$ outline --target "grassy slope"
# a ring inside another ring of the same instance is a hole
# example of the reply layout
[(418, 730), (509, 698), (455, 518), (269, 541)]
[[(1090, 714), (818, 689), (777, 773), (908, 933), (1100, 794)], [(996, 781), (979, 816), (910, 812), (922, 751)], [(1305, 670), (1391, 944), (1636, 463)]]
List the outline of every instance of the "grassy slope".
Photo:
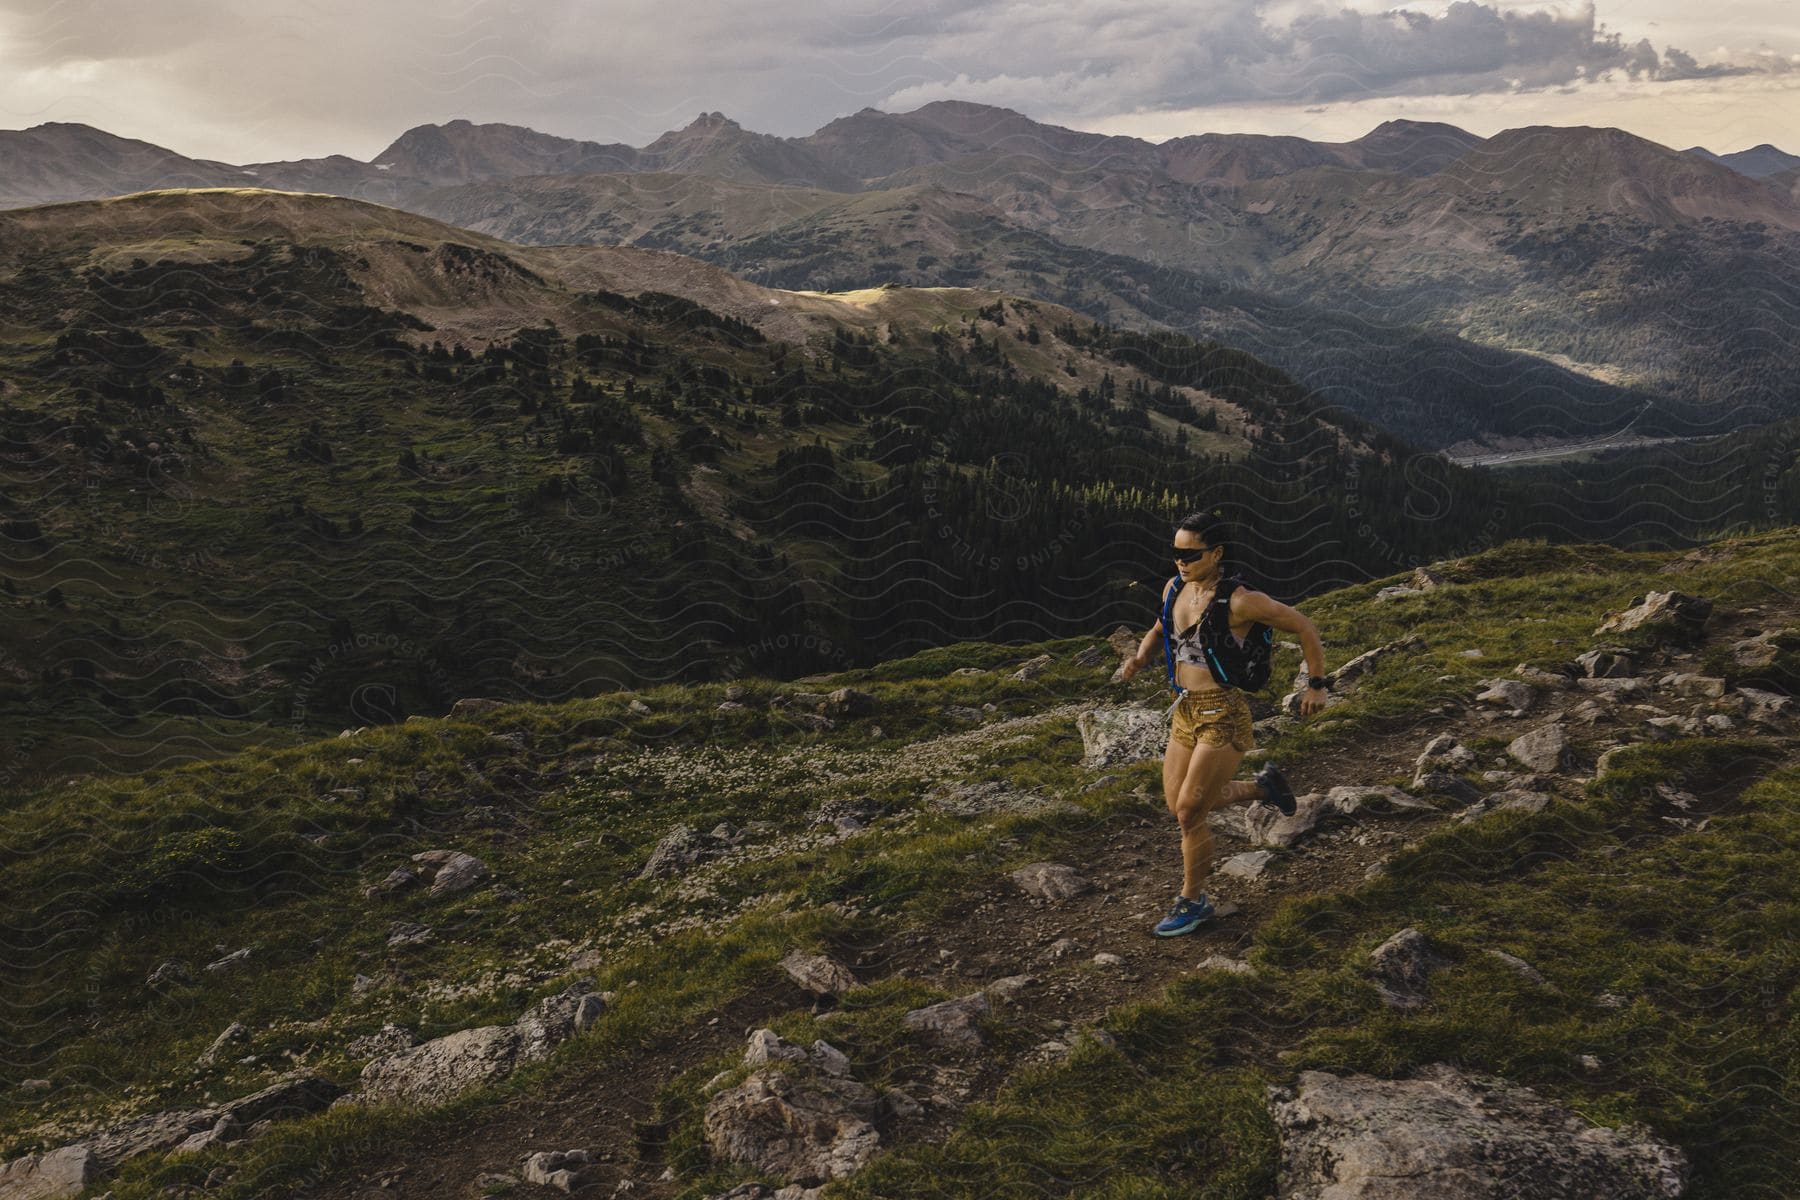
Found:
[[(572, 951), (600, 949), (599, 983), (625, 997), (595, 1029), (500, 1091), (622, 1054), (769, 980), (784, 948), (880, 920), (930, 931), (933, 912), (995, 871), (1050, 856), (1134, 804), (1132, 786), (1156, 786), (1156, 763), (1130, 767), (1112, 787), (1074, 797), (1088, 816), (958, 820), (918, 809), (924, 780), (993, 777), (1064, 795), (1086, 780), (1071, 716), (1026, 739), (945, 750), (943, 703), (982, 704), (1021, 714), (1096, 694), (1094, 675), (1065, 665), (1078, 640), (1042, 646), (1066, 660), (1034, 684), (949, 670), (1018, 660), (1020, 647), (957, 646), (810, 684), (864, 686), (878, 697), (879, 742), (864, 719), (816, 736), (772, 720), (756, 701), (790, 685), (752, 684), (751, 709), (718, 713), (719, 686), (648, 689), (641, 717), (619, 695), (555, 706), (517, 705), (470, 723), (416, 722), (337, 740), (42, 794), (0, 825), (9, 939), (40, 947), (9, 965), (9, 1076), (51, 1078), (49, 1101), (7, 1089), (0, 1113), (11, 1151), (51, 1135), (37, 1123), (250, 1091), (270, 1078), (261, 1064), (192, 1072), (191, 1059), (232, 1019), (257, 1031), (244, 1053), (351, 1077), (348, 1039), (397, 1018), (426, 1036), (511, 1015), (569, 975)], [(1796, 1148), (1780, 1089), (1795, 1069), (1792, 939), (1799, 860), (1793, 764), (1765, 775), (1698, 832), (1672, 833), (1648, 812), (1650, 783), (1730, 791), (1769, 769), (1775, 747), (1721, 738), (1670, 743), (1631, 755), (1584, 803), (1429, 835), (1377, 884), (1282, 909), (1256, 940), (1260, 979), (1195, 977), (1110, 1019), (1118, 1049), (1089, 1045), (1062, 1069), (1027, 1073), (942, 1147), (901, 1148), (840, 1190), (853, 1195), (1037, 1195), (1108, 1177), (1103, 1195), (1267, 1195), (1275, 1148), (1260, 1089), (1304, 1066), (1390, 1070), (1446, 1056), (1538, 1086), (1600, 1120), (1643, 1119), (1695, 1156), (1698, 1196), (1778, 1195)], [(1794, 590), (1800, 543), (1790, 531), (1739, 542), (1734, 556), (1667, 576), (1660, 556), (1510, 543), (1468, 561), (1461, 581), (1403, 606), (1370, 602), (1382, 580), (1308, 601), (1335, 662), (1411, 631), (1431, 646), (1271, 749), (1279, 760), (1406, 734), (1418, 715), (1513, 661), (1559, 663), (1589, 644), (1597, 616), (1649, 588), (1673, 585), (1741, 605), (1779, 601)], [(116, 1181), (120, 1200), (233, 1163), (240, 1169), (221, 1195), (256, 1195), (433, 1120), (431, 1115), (334, 1112), (184, 1163), (139, 1162)], [(675, 822), (770, 821), (771, 855), (751, 868), (687, 885), (632, 880), (653, 843)], [(1387, 1014), (1357, 970), (1368, 949), (1404, 924), (1418, 924), (1460, 959), (1433, 981), (1434, 1004), (1410, 1019)], [(443, 843), (480, 853), (515, 899), (484, 891), (443, 904), (415, 895), (371, 909), (358, 890), (419, 849)], [(834, 1031), (868, 1079), (893, 1069), (897, 1012), (931, 997), (897, 979), (873, 990), (853, 1027)], [(828, 796), (869, 796), (891, 816), (876, 826), (884, 853), (806, 840), (806, 811)], [(143, 975), (169, 956), (198, 962), (252, 944), (258, 965), (228, 988), (206, 983), (147, 997)], [(724, 1061), (689, 1073), (667, 1095), (676, 1164), (698, 1172), (691, 1195), (716, 1182), (696, 1143), (697, 1089)], [(1529, 990), (1480, 955), (1490, 946), (1521, 955), (1544, 971), (1558, 992)], [(439, 939), (411, 952), (384, 949), (390, 919), (434, 924)], [(722, 932), (684, 929), (698, 903), (740, 913)], [(542, 772), (598, 754), (592, 769), (558, 782)], [(1627, 1009), (1596, 1008), (1602, 990), (1629, 997)], [(1578, 1052), (1602, 1058), (1594, 1075), (1571, 1066)], [(490, 734), (522, 733), (523, 754)], [(376, 986), (354, 996), (358, 971)]]

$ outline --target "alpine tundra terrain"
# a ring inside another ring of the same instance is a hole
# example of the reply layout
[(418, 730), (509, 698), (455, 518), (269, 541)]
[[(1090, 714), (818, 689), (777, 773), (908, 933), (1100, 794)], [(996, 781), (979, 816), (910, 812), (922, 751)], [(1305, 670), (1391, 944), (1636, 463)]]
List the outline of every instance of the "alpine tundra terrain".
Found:
[(666, 683), (549, 705), (465, 696), (451, 712), (139, 774), (92, 776), (32, 791), (0, 815), (6, 996), (0, 1197), (455, 1197), (459, 1196), (868, 1197), (1780, 1197), (1800, 1189), (1796, 1110), (1800, 791), (1793, 690), (1800, 677), (1800, 529), (1790, 527), (1667, 553), (1518, 541), (1310, 597), (1336, 686), (1323, 713), (1292, 715), (1297, 646), (1281, 641), (1271, 686), (1251, 698), (1259, 747), (1303, 792), (1293, 818), (1249, 806), (1215, 812), (1219, 917), (1186, 939), (1150, 936), (1180, 876), (1176, 829), (1160, 787), (1167, 693), (1156, 671), (1116, 682), (1148, 619), (1027, 645), (964, 642), (808, 678)]
[(409, 128), (367, 163), (344, 156), (239, 165), (199, 160), (83, 125), (51, 123), (0, 135), (0, 205), (23, 206), (174, 187), (253, 187), (348, 196), (390, 204), (517, 242), (627, 244), (693, 254), (767, 286), (834, 292), (894, 284), (989, 288), (1066, 306), (1094, 320), (1215, 340), (1271, 362), (1332, 403), (1422, 445), (1472, 455), (1505, 439), (1580, 442), (1630, 427), (1636, 436), (1688, 436), (1746, 428), (1800, 415), (1792, 357), (1793, 261), (1800, 225), (1791, 155), (1684, 153), (1612, 127), (1523, 126), (1484, 138), (1448, 124), (1394, 119), (1347, 143), (1211, 131), (1152, 142), (1062, 128), (995, 106), (942, 100), (902, 114), (863, 108), (802, 137), (771, 137), (712, 111), (640, 148), (557, 137), (519, 126), (454, 120)]
[(1795, 421), (1716, 439), (1698, 459), (1676, 448), (1496, 475), (1464, 469), (1343, 411), (1269, 363), (1219, 343), (1108, 327), (1049, 303), (973, 287), (875, 288), (831, 294), (766, 288), (684, 255), (621, 246), (519, 246), (366, 201), (253, 189), (202, 188), (0, 212), (0, 634), (0, 791), (86, 772), (152, 769), (446, 711), (470, 694), (549, 703), (647, 685), (851, 669), (964, 640), (1040, 642), (1141, 620), (1164, 578), (1168, 529), (1195, 506), (1215, 506), (1247, 523), (1238, 563), (1268, 593), (1288, 601), (1521, 536), (1648, 547), (1800, 522)]

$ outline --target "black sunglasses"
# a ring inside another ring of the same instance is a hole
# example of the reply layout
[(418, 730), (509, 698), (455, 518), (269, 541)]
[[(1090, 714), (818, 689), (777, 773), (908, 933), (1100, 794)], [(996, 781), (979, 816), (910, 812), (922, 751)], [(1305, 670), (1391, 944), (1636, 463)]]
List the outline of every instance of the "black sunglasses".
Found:
[(1212, 551), (1217, 547), (1189, 548), (1172, 547), (1174, 558), (1183, 563), (1195, 561)]

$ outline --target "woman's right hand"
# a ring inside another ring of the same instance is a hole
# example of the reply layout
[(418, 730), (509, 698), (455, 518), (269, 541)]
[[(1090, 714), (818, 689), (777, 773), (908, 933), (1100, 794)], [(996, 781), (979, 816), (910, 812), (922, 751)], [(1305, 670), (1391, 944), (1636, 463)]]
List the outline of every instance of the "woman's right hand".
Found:
[(1144, 665), (1135, 653), (1125, 659), (1121, 666), (1121, 679), (1130, 680)]

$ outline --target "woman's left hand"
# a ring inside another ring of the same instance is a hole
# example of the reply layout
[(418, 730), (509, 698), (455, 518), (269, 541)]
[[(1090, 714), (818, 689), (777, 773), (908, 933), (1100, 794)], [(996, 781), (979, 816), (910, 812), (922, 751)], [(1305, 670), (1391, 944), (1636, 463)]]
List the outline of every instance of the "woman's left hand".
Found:
[(1301, 716), (1309, 716), (1322, 710), (1326, 707), (1325, 693), (1323, 689), (1309, 688), (1302, 689), (1299, 699), (1299, 711)]

